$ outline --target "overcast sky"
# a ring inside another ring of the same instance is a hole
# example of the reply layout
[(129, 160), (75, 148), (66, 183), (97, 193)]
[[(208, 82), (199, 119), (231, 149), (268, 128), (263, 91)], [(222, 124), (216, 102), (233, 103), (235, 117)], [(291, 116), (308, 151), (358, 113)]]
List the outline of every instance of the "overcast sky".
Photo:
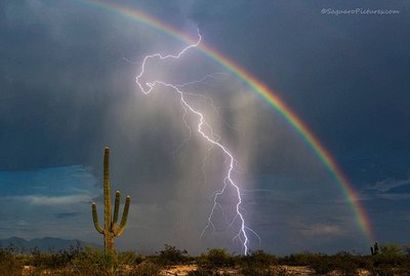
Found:
[[(127, 230), (118, 241), (119, 247), (144, 252), (154, 252), (167, 243), (197, 253), (211, 247), (225, 247), (235, 252), (241, 252), (241, 243), (232, 240), (238, 228), (237, 222), (230, 225), (235, 198), (231, 190), (222, 199), (214, 218), (215, 228), (200, 237), (212, 206), (213, 194), (222, 186), (226, 167), (224, 156), (195, 133), (195, 119), (186, 116), (173, 90), (158, 87), (147, 97), (135, 86), (135, 78), (145, 55), (157, 52), (174, 54), (186, 45), (172, 37), (118, 14), (78, 1), (25, 0), (0, 2), (0, 190), (0, 238), (15, 236), (33, 238), (48, 236), (79, 239), (101, 243), (101, 238), (93, 228), (89, 203), (95, 199), (100, 213), (102, 209), (101, 194), (102, 154), (105, 144), (112, 148), (112, 186), (133, 198)], [(193, 36), (199, 27), (204, 41), (247, 70), (277, 93), (316, 134), (349, 178), (369, 216), (377, 240), (381, 242), (409, 243), (410, 221), (410, 78), (409, 1), (403, 1), (199, 1), (129, 1), (116, 1), (149, 14)], [(259, 234), (261, 242), (249, 231), (251, 249), (260, 249), (279, 254), (305, 250), (326, 252), (349, 251), (368, 252), (368, 242), (359, 227), (352, 209), (339, 186), (319, 159), (285, 120), (252, 92), (248, 86), (200, 51), (194, 49), (177, 62), (152, 61), (147, 72), (147, 79), (160, 79), (177, 84), (201, 79), (212, 72), (212, 77), (184, 87), (189, 102), (203, 112), (216, 137), (231, 150), (238, 162), (233, 177), (242, 190), (244, 215), (248, 226)], [(362, 8), (400, 11), (393, 15), (333, 15), (321, 11), (328, 8), (338, 10)]]

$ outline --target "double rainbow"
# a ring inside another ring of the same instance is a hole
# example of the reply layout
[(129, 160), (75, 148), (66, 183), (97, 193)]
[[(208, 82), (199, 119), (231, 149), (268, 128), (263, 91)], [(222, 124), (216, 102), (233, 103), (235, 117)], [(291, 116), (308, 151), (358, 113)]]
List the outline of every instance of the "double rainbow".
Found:
[[(244, 69), (216, 50), (205, 44), (201, 43), (198, 48), (203, 53), (221, 65), (228, 71), (235, 75), (242, 80), (265, 101), (271, 105), (296, 131), (307, 145), (311, 148), (316, 155), (326, 167), (331, 175), (336, 181), (345, 197), (354, 211), (356, 221), (365, 237), (370, 241), (374, 239), (370, 220), (354, 188), (335, 160), (326, 148), (322, 145), (320, 141), (301, 119), (297, 116), (295, 112), (280, 99), (274, 92)], [(192, 43), (195, 39), (180, 31), (174, 27), (163, 22), (156, 18), (136, 9), (113, 2), (102, 0), (77, 0), (85, 4), (112, 12), (122, 16), (146, 25), (156, 30), (188, 43)]]

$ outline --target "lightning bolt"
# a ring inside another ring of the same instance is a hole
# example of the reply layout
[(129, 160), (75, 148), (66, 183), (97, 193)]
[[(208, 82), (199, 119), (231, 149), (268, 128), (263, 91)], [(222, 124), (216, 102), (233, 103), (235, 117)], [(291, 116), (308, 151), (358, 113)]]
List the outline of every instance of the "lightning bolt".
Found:
[[(203, 80), (191, 82), (182, 85), (168, 83), (161, 80), (156, 80), (148, 82), (142, 83), (142, 80), (145, 73), (145, 69), (148, 62), (153, 59), (165, 60), (172, 59), (176, 60), (181, 58), (188, 50), (198, 47), (201, 42), (202, 38), (198, 30), (198, 40), (194, 43), (187, 46), (176, 54), (170, 54), (164, 55), (157, 53), (145, 56), (141, 66), (141, 70), (136, 77), (136, 83), (143, 94), (149, 95), (156, 86), (161, 86), (174, 90), (179, 97), (180, 102), (184, 111), (184, 122), (186, 126), (185, 117), (188, 113), (197, 118), (198, 122), (196, 130), (210, 146), (217, 148), (224, 154), (229, 164), (223, 183), (223, 187), (214, 194), (214, 202), (208, 218), (208, 222), (201, 235), (201, 238), (210, 227), (216, 229), (212, 221), (214, 214), (216, 208), (220, 207), (220, 203), (218, 203), (218, 198), (224, 194), (228, 185), (232, 187), (235, 191), (236, 203), (235, 209), (236, 213), (231, 222), (231, 226), (239, 217), (240, 227), (234, 239), (238, 239), (242, 242), (243, 252), (247, 256), (249, 249), (249, 240), (247, 230), (259, 238), (259, 236), (251, 229), (246, 225), (244, 216), (241, 211), (242, 200), (240, 187), (233, 181), (232, 174), (235, 167), (236, 161), (231, 152), (226, 146), (219, 142), (220, 138), (212, 138), (214, 137), (212, 129), (206, 121), (204, 115), (198, 110), (192, 107), (187, 101), (185, 95), (189, 93), (184, 93), (181, 89), (185, 86), (203, 81)], [(210, 133), (205, 132), (204, 126), (208, 128)], [(205, 78), (209, 78), (208, 74)]]

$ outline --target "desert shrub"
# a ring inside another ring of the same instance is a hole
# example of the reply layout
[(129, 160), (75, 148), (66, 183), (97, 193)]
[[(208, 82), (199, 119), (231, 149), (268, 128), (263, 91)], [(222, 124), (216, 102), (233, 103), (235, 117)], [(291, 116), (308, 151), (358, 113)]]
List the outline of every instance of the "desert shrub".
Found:
[(380, 253), (376, 255), (367, 257), (367, 266), (366, 268), (374, 274), (381, 275), (391, 275), (395, 273), (393, 272), (401, 267), (405, 267), (406, 263), (409, 258), (406, 257), (405, 253), (400, 246), (393, 244), (384, 244), (380, 246)]
[(331, 263), (332, 261), (332, 266), (344, 275), (346, 276), (350, 276), (357, 275), (357, 271), (361, 264), (359, 260), (361, 256), (356, 256), (351, 254), (351, 253), (346, 252), (342, 252), (333, 256), (329, 256)]
[(400, 246), (396, 244), (384, 244), (380, 246), (380, 255), (384, 256), (385, 257), (394, 257), (392, 258), (402, 257), (405, 255), (404, 252)]
[(27, 263), (38, 268), (60, 268), (65, 267), (71, 263), (73, 259), (77, 257), (80, 253), (82, 249), (78, 247), (72, 247), (68, 250), (56, 252), (42, 252), (38, 249), (34, 249), (31, 253), (30, 257), (28, 259)]
[(161, 269), (161, 268), (159, 265), (152, 262), (148, 262), (147, 261), (143, 262), (134, 267), (132, 271), (128, 274), (130, 275), (141, 276), (153, 276), (160, 275)]
[(114, 272), (116, 272), (119, 264), (117, 256), (114, 254), (107, 254), (103, 251), (98, 249), (91, 248), (87, 248), (79, 254), (72, 262), (72, 269), (75, 274), (95, 276), (100, 275), (115, 275)]
[(270, 255), (266, 253), (261, 250), (257, 250), (259, 251), (251, 252), (249, 255), (240, 257), (240, 259), (238, 262), (241, 268), (240, 270), (243, 275), (256, 275), (254, 276), (261, 275), (273, 275), (272, 268), (271, 270), (272, 265), (277, 264), (277, 260), (275, 256)]
[(135, 252), (130, 251), (127, 251), (123, 252), (119, 252), (117, 255), (118, 263), (121, 265), (137, 265), (143, 262), (145, 258), (141, 255), (135, 253)]
[(159, 251), (159, 253), (156, 259), (156, 262), (161, 265), (174, 265), (184, 263), (188, 261), (189, 260), (188, 253), (186, 250), (180, 250), (173, 246), (165, 244), (165, 248), (163, 250)]
[(308, 266), (312, 269), (319, 274), (325, 274), (337, 270), (344, 275), (348, 276), (351, 275), (357, 275), (357, 269), (362, 268), (368, 269), (372, 267), (372, 261), (362, 256), (354, 255), (350, 253), (346, 252), (342, 252), (335, 255), (328, 255), (317, 253), (304, 253), (294, 254), (289, 256), (283, 257), (279, 259), (279, 263), (282, 264), (294, 266)]
[(60, 276), (77, 275), (92, 275), (119, 275), (123, 276), (130, 275), (158, 275), (155, 273), (154, 265), (146, 264), (139, 266), (143, 261), (143, 257), (133, 252), (121, 252), (117, 254), (106, 254), (103, 250), (91, 248), (86, 248), (85, 250), (79, 251), (74, 254), (69, 254), (70, 262), (65, 262), (65, 266), (58, 265), (51, 263), (55, 259), (63, 258), (67, 259), (69, 257), (63, 257), (69, 253), (67, 252), (54, 253), (52, 254), (35, 252), (36, 256), (31, 258), (36, 260), (35, 263), (41, 268), (33, 270), (32, 275), (41, 275), (42, 271), (53, 269), (51, 274)]
[(307, 266), (311, 262), (313, 254), (308, 252), (304, 252), (302, 253), (292, 254), (288, 256), (286, 256), (279, 258), (279, 264), (293, 266)]
[(406, 258), (403, 256), (398, 256), (396, 257), (392, 255), (386, 255), (378, 254), (380, 255), (373, 256), (372, 260), (373, 262), (373, 266), (377, 268), (378, 267), (396, 267), (400, 266), (404, 263)]
[(240, 262), (242, 264), (251, 264), (260, 267), (268, 267), (279, 263), (276, 257), (272, 255), (268, 254), (261, 250), (256, 250), (258, 251), (250, 252), (250, 254), (246, 256), (242, 256)]
[(394, 245), (383, 246), (382, 244), (379, 254), (374, 256), (364, 256), (356, 255), (346, 252), (342, 252), (331, 256), (327, 255), (311, 253), (304, 253), (292, 255), (285, 257), (279, 258), (279, 264), (310, 266), (317, 274), (325, 274), (330, 272), (336, 270), (343, 275), (348, 276), (353, 275), (357, 275), (357, 270), (360, 268), (368, 270), (373, 275), (402, 275), (399, 273), (404, 273), (410, 271), (410, 257), (407, 257), (401, 247)]
[(325, 274), (335, 270), (336, 267), (332, 256), (330, 256), (318, 253), (312, 253), (304, 252), (306, 253), (293, 254), (289, 256), (284, 257), (279, 260), (280, 265), (281, 264), (293, 266), (308, 266), (312, 269), (319, 274)]
[(209, 249), (207, 253), (201, 255), (198, 260), (198, 264), (202, 267), (206, 267), (210, 268), (215, 267), (231, 267), (235, 265), (235, 262), (233, 256), (228, 253), (225, 249)]
[(325, 274), (334, 271), (336, 267), (330, 256), (319, 254), (315, 254), (310, 261), (309, 265), (316, 273), (321, 274)]
[(13, 249), (12, 248), (9, 248), (5, 249), (0, 249), (0, 275), (21, 275), (22, 271), (23, 264), (22, 263), (17, 257)]

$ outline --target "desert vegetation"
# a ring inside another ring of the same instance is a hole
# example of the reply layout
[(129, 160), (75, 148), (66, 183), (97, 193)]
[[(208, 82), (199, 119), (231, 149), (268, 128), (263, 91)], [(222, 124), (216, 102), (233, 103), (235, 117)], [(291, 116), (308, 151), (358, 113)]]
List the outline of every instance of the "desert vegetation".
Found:
[(246, 256), (232, 254), (223, 249), (211, 249), (198, 256), (190, 256), (186, 250), (181, 250), (169, 245), (165, 245), (164, 249), (152, 255), (145, 256), (132, 252), (106, 252), (102, 249), (88, 248), (73, 248), (69, 250), (56, 252), (42, 252), (35, 250), (29, 253), (18, 252), (12, 248), (0, 249), (0, 275), (187, 275), (191, 276), (202, 275), (300, 275), (409, 275), (410, 267), (410, 256), (409, 247), (403, 247), (396, 245), (381, 245), (377, 255), (362, 255), (345, 252), (332, 255), (305, 252), (286, 256), (276, 256), (260, 251), (255, 251)]

